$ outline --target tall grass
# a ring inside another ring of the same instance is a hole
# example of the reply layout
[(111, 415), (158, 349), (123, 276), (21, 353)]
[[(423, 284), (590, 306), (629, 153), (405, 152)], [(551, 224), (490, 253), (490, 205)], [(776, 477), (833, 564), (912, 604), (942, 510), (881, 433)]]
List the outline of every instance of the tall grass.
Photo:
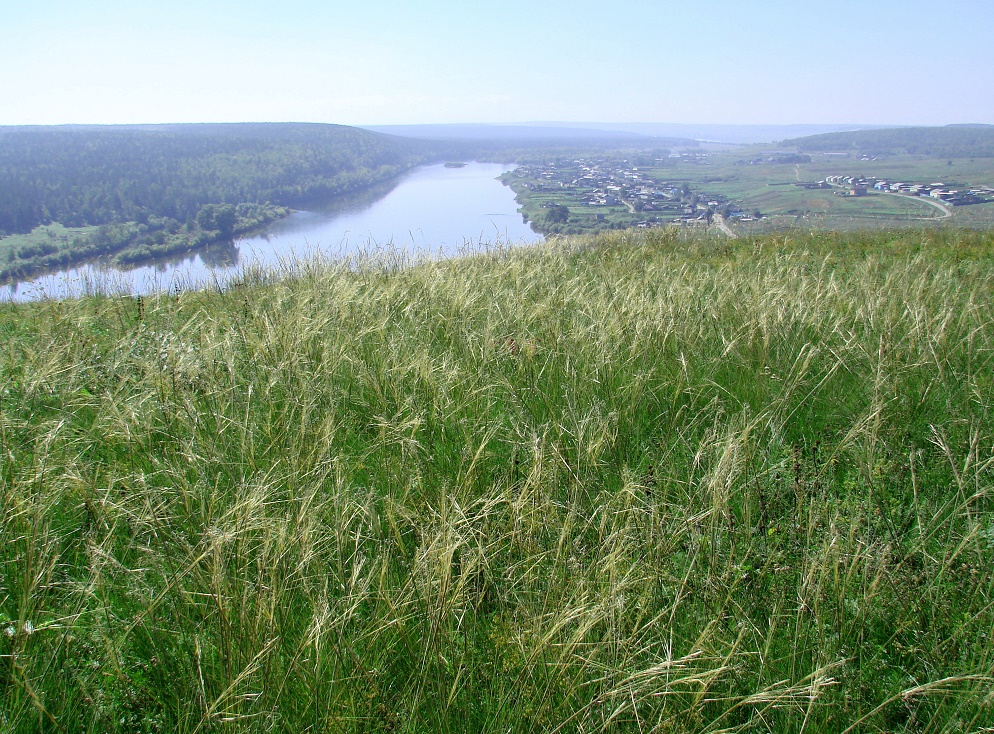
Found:
[(685, 732), (981, 732), (994, 727), (994, 451), (994, 238), (943, 231), (766, 238), (732, 242), (627, 233), (399, 268), (387, 262), (301, 263), (279, 276), (255, 272), (225, 291), (0, 306), (0, 730), (70, 732)]

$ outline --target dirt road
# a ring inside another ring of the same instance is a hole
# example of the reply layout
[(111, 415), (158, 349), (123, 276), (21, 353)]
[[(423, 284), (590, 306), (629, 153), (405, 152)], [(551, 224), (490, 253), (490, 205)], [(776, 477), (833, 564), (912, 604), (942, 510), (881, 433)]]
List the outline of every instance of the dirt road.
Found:
[(727, 236), (732, 239), (737, 239), (738, 235), (734, 231), (730, 229), (721, 215), (715, 214), (713, 218), (713, 224)]

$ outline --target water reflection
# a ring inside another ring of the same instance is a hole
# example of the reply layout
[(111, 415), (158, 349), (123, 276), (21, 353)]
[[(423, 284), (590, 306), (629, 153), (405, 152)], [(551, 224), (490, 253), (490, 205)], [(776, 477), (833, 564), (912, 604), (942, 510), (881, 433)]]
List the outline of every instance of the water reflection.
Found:
[(221, 269), (222, 268), (235, 268), (239, 264), (240, 258), (240, 251), (233, 240), (228, 240), (223, 242), (213, 243), (197, 253), (196, 254), (207, 268)]
[(299, 207), (301, 210), (334, 217), (334, 216), (358, 214), (369, 209), (378, 201), (384, 198), (406, 181), (408, 177), (400, 176), (385, 182), (379, 183), (357, 192), (351, 192), (331, 200), (323, 199), (315, 199), (303, 202)]

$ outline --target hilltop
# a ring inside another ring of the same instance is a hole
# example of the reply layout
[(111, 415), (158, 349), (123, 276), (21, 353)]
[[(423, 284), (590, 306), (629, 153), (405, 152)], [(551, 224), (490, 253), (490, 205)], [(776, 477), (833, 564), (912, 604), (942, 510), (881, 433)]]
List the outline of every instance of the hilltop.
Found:
[(851, 732), (983, 731), (994, 722), (994, 457), (994, 239), (990, 233), (922, 230), (718, 239), (651, 230), (569, 239), (444, 261), (362, 260), (297, 263), (281, 273), (249, 271), (229, 289), (0, 305), (0, 728), (10, 734), (45, 730), (123, 732), (405, 731), (410, 732)]

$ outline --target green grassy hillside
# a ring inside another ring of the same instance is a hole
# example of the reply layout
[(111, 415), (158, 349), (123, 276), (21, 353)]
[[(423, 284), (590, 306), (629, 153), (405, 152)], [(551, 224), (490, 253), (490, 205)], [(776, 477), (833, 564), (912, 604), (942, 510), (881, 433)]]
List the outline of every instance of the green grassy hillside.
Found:
[(0, 306), (0, 727), (5, 732), (719, 732), (979, 732), (994, 726), (994, 305), (994, 235), (944, 231), (684, 241), (651, 229), (401, 268), (394, 262), (301, 265), (278, 276), (252, 273), (230, 290)]

